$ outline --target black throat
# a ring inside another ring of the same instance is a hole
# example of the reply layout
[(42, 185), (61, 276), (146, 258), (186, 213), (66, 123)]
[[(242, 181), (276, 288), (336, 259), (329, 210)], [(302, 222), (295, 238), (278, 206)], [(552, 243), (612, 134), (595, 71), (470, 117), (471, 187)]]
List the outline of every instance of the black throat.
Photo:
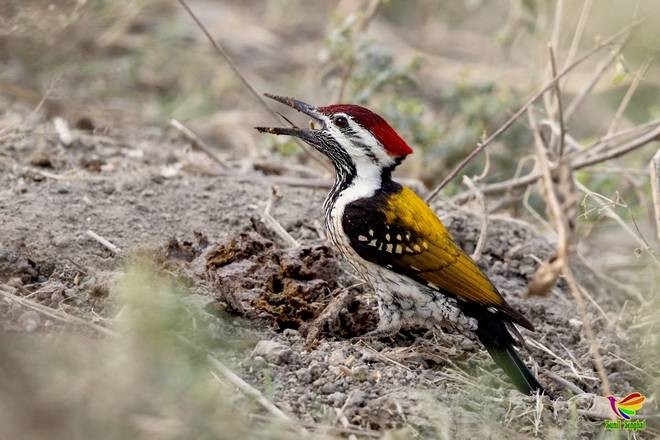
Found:
[[(324, 209), (327, 221), (329, 221), (332, 210), (338, 198), (342, 192), (351, 186), (357, 174), (357, 170), (355, 165), (349, 155), (342, 150), (341, 152), (333, 155), (328, 155), (331, 159), (335, 168), (335, 181), (324, 202)], [(401, 163), (402, 158), (397, 158), (392, 165), (381, 170), (381, 190), (388, 192), (394, 192), (400, 189), (400, 185), (392, 180), (392, 173), (397, 166)]]

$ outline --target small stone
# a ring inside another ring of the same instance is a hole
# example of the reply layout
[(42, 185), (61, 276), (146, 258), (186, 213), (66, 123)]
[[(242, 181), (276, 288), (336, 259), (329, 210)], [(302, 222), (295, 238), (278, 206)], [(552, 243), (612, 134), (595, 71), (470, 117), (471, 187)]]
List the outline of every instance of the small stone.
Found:
[(572, 318), (568, 320), (569, 325), (573, 328), (576, 329), (580, 329), (582, 326), (582, 321), (579, 320), (574, 318)]
[(346, 387), (346, 382), (343, 378), (339, 380), (331, 383), (326, 383), (320, 387), (320, 390), (319, 390), (321, 394), (330, 394), (335, 393)]
[(315, 380), (321, 376), (323, 372), (327, 367), (324, 365), (316, 361), (312, 361), (309, 366), (309, 371), (311, 375), (311, 380)]
[(350, 393), (346, 402), (346, 406), (348, 407), (363, 406), (366, 399), (366, 393), (360, 389), (356, 389)]
[(328, 362), (331, 365), (338, 365), (342, 364), (346, 361), (347, 357), (343, 349), (337, 349), (339, 350), (335, 350), (329, 355)]
[(360, 365), (362, 366), (357, 366), (352, 369), (352, 378), (356, 381), (364, 381), (368, 380), (370, 375), (368, 366)]
[(344, 402), (345, 402), (347, 397), (345, 393), (341, 392), (334, 392), (328, 396), (328, 402), (331, 406), (335, 407), (339, 407), (343, 406)]
[(299, 333), (297, 330), (290, 328), (286, 328), (282, 333), (284, 337), (291, 338), (297, 337)]
[(252, 359), (252, 365), (256, 368), (262, 368), (266, 366), (267, 364), (266, 360), (261, 356), (254, 356)]
[(284, 364), (288, 363), (292, 360), (293, 354), (292, 350), (285, 345), (279, 342), (271, 340), (263, 340), (258, 342), (253, 351), (252, 356), (261, 356), (269, 362), (277, 364)]
[(295, 372), (297, 378), (300, 383), (304, 384), (308, 384), (313, 381), (312, 380), (312, 376), (309, 368), (302, 368)]

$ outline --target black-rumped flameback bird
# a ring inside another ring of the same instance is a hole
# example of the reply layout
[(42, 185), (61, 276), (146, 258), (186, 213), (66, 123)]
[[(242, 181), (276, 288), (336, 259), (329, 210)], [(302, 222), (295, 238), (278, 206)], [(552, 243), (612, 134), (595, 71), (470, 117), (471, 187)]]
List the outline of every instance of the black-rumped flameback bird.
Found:
[(363, 336), (376, 337), (395, 335), (403, 326), (438, 327), (476, 337), (523, 394), (544, 390), (513, 348), (521, 344), (522, 339), (515, 324), (533, 331), (533, 326), (524, 316), (509, 305), (493, 284), (470, 257), (456, 244), (437, 215), (416, 193), (392, 179), (392, 172), (413, 150), (382, 117), (362, 106), (343, 104), (315, 107), (293, 98), (265, 95), (312, 117), (310, 128), (287, 127), (281, 128), (257, 127), (258, 131), (299, 138), (326, 156), (334, 166), (336, 174), (335, 182), (324, 203), (325, 222), (329, 238), (365, 281), (372, 286), (378, 297), (379, 323), (377, 329)]

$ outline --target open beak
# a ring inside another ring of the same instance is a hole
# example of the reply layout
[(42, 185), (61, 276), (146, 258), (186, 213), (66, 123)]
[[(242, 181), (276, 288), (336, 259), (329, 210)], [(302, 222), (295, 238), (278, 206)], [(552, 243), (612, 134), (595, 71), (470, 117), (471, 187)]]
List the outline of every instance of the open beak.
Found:
[[(264, 95), (267, 97), (291, 107), (300, 112), (311, 117), (313, 121), (314, 121), (324, 126), (324, 120), (322, 114), (313, 106), (302, 101), (288, 97), (283, 97), (266, 93)], [(294, 126), (292, 127), (254, 127), (260, 132), (269, 133), (279, 135), (287, 135), (294, 136), (306, 141), (311, 144), (315, 144), (316, 138), (315, 129), (302, 128)]]

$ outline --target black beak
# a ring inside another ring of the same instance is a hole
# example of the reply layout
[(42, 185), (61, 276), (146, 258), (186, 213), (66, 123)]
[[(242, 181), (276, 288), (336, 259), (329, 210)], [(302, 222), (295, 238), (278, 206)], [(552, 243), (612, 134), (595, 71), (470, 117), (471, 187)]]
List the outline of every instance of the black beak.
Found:
[[(315, 107), (302, 101), (288, 97), (283, 97), (266, 93), (265, 96), (295, 109), (296, 110), (309, 116), (315, 121), (321, 124), (324, 124), (323, 116)], [(260, 132), (269, 133), (279, 135), (287, 135), (294, 136), (306, 141), (311, 144), (315, 144), (316, 138), (315, 131), (317, 130), (295, 127), (254, 127)]]
[(281, 103), (291, 107), (298, 111), (307, 115), (311, 117), (318, 122), (323, 123), (323, 118), (321, 114), (316, 107), (294, 98), (287, 97), (283, 97), (267, 93), (263, 95)]

